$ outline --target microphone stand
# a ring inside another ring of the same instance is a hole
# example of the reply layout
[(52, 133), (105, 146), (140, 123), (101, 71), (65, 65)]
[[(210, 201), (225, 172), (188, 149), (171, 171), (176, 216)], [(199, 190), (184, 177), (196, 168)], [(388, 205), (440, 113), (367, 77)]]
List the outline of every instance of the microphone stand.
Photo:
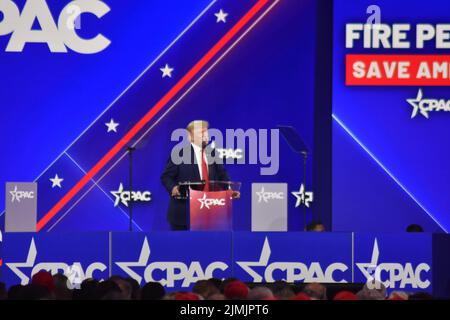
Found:
[(133, 163), (133, 159), (132, 155), (136, 148), (132, 146), (128, 146), (126, 150), (127, 150), (129, 161), (129, 189), (130, 199), (128, 208), (129, 210), (129, 231), (133, 233), (132, 222), (132, 212), (133, 202), (131, 198), (132, 194), (132, 183)]

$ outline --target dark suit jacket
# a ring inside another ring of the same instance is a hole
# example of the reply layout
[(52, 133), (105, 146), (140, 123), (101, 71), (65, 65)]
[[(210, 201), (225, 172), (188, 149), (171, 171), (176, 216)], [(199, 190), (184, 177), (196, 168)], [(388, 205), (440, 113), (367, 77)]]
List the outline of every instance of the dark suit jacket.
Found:
[[(161, 182), (170, 195), (174, 186), (178, 185), (179, 182), (201, 182), (197, 161), (194, 161), (195, 155), (193, 147), (190, 144), (182, 148), (174, 151), (182, 157), (185, 153), (190, 151), (190, 160), (188, 163), (174, 164), (170, 156), (167, 162), (165, 169), (161, 176)], [(170, 223), (174, 225), (187, 226), (188, 221), (187, 212), (187, 201), (176, 199), (170, 196), (169, 209), (168, 207), (167, 218)], [(219, 163), (213, 163), (212, 159), (208, 158), (208, 175), (210, 181), (230, 181), (229, 177), (223, 165)], [(211, 154), (213, 158), (215, 155), (214, 150)], [(206, 152), (207, 156), (210, 152)]]

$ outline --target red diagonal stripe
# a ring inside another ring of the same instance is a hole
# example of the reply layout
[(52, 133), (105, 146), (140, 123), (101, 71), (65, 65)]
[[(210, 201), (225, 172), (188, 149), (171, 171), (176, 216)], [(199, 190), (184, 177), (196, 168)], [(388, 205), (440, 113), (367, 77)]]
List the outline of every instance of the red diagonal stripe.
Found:
[(183, 89), (186, 85), (232, 38), (256, 15), (269, 0), (259, 0), (219, 41), (218, 41), (174, 86), (149, 110), (149, 111), (111, 150), (107, 152), (99, 162), (95, 164), (79, 182), (51, 208), (37, 224), (36, 228), (39, 232), (77, 193), (121, 150), (178, 92)]

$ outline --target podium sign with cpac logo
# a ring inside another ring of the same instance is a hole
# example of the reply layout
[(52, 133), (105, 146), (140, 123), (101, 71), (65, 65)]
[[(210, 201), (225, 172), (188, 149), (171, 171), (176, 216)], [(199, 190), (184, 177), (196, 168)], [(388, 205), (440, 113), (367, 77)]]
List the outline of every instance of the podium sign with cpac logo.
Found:
[(36, 231), (37, 201), (37, 183), (30, 183), (8, 182), (6, 185), (6, 202), (5, 231), (8, 232), (32, 232)]
[(190, 230), (195, 231), (228, 231), (232, 230), (232, 190), (203, 192), (191, 189), (190, 192), (190, 203), (189, 207), (190, 211)]

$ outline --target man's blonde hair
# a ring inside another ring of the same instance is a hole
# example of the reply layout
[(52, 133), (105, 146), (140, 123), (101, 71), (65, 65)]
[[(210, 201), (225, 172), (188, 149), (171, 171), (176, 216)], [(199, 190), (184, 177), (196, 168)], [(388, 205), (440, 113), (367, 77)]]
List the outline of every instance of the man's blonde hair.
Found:
[(209, 128), (209, 124), (208, 121), (202, 120), (193, 120), (195, 121), (191, 121), (186, 128), (187, 131), (191, 133), (193, 132), (194, 128)]

